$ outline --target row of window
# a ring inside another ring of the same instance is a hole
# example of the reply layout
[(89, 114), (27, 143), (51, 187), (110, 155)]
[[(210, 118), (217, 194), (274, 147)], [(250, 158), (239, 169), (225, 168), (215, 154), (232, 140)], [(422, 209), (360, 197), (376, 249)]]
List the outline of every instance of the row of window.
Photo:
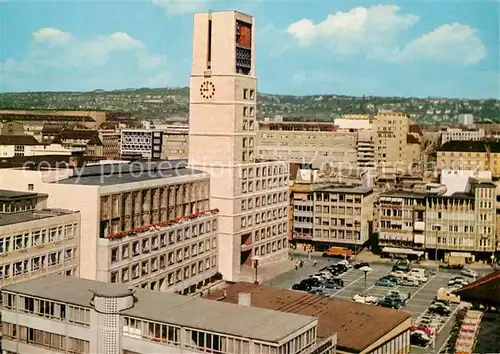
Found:
[[(13, 201), (4, 202), (0, 202), (0, 212), (3, 213), (14, 213), (26, 211), (34, 210), (36, 206), (36, 199), (34, 198), (32, 199), (22, 200), (11, 202)], [(23, 149), (24, 151), (24, 147), (23, 145)]]
[(3, 323), (3, 338), (12, 340), (16, 340), (19, 342), (41, 347), (48, 349), (52, 351), (57, 351), (66, 353), (79, 354), (89, 353), (90, 347), (90, 342), (79, 339), (48, 332), (27, 327), (8, 323)]
[(314, 234), (314, 238), (321, 238), (347, 240), (361, 240), (361, 234), (359, 231), (339, 230), (325, 230), (315, 229)]
[[(159, 281), (167, 288), (211, 269), (217, 269), (217, 255), (213, 255), (201, 260), (196, 260), (189, 264), (184, 264), (174, 271), (169, 272), (166, 277)], [(110, 273), (110, 283), (125, 283), (139, 279), (155, 273), (159, 269), (166, 269), (167, 267), (160, 257), (159, 263), (150, 263), (150, 260), (135, 264), (123, 268), (119, 271), (114, 271)]]
[(28, 273), (35, 272), (55, 266), (70, 262), (78, 258), (78, 251), (77, 247), (70, 247), (65, 249), (44, 254), (13, 262), (8, 263), (4, 260), (0, 266), (0, 280), (18, 277)]
[(269, 177), (283, 175), (288, 175), (288, 168), (284, 163), (279, 165), (269, 166), (255, 167), (243, 168), (241, 171), (241, 178), (244, 180), (248, 178), (251, 179), (255, 177), (259, 178), (262, 177)]
[(287, 247), (288, 243), (287, 237), (285, 237), (262, 245), (258, 245), (254, 247), (254, 255), (257, 256), (264, 256), (278, 251), (282, 249)]
[[(203, 235), (217, 231), (217, 219), (214, 219), (194, 225), (170, 231), (148, 236), (128, 242), (112, 248), (110, 254), (110, 263), (114, 263), (126, 259), (137, 257), (147, 253), (182, 243), (188, 240), (193, 240), (197, 243), (196, 238)], [(202, 252), (210, 249), (210, 243), (208, 243), (206, 247), (203, 247), (203, 241), (202, 239), (198, 252)], [(213, 243), (212, 248), (216, 248), (216, 239), (214, 236)]]
[(75, 238), (78, 234), (78, 224), (70, 224), (68, 225), (60, 226), (29, 231), (21, 234), (10, 236), (2, 236), (0, 239), (0, 254), (2, 254), (19, 250), (24, 250), (30, 248)]
[(19, 295), (3, 292), (2, 296), (3, 302), (3, 308), (11, 310), (21, 312), (68, 323), (82, 326), (89, 327), (90, 323), (90, 310), (86, 308), (56, 302), (23, 295)]
[(356, 195), (340, 193), (324, 193), (316, 192), (318, 193), (314, 193), (314, 200), (319, 202), (323, 201), (324, 202), (336, 202), (353, 203), (360, 204), (362, 199), (361, 195)]
[(341, 207), (331, 206), (333, 207), (325, 206), (320, 206), (316, 205), (314, 209), (315, 213), (322, 214), (336, 214), (357, 215), (361, 215), (361, 208), (359, 207)]

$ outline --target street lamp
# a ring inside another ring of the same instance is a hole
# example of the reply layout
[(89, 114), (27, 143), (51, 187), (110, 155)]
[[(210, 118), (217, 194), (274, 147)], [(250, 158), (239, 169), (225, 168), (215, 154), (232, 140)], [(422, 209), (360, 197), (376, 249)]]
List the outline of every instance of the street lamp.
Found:
[(438, 251), (438, 232), (441, 226), (436, 224), (432, 226), (434, 228), (435, 232), (435, 253), (436, 269), (436, 273), (440, 272), (439, 271)]
[(364, 294), (366, 297), (367, 285), (367, 274), (373, 270), (373, 269), (368, 266), (364, 266), (359, 269), (364, 272)]
[(252, 256), (253, 265), (255, 270), (254, 275), (254, 284), (259, 284), (258, 279), (258, 271), (259, 261), (259, 257), (255, 256), (253, 258)]

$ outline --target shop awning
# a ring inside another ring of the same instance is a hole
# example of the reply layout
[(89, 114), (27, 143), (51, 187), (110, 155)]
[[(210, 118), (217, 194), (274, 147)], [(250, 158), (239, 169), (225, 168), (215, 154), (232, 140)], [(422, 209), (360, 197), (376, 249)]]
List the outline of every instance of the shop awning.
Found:
[(382, 250), (383, 253), (400, 254), (410, 255), (423, 256), (424, 254), (424, 252), (422, 251), (418, 251), (410, 249), (401, 248), (389, 247), (384, 247)]

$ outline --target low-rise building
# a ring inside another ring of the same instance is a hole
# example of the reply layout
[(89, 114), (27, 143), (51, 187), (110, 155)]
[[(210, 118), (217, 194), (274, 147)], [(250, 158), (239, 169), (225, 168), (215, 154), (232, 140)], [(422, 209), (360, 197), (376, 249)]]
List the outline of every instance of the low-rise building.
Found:
[(0, 184), (16, 190), (43, 192), (50, 195), (49, 205), (80, 211), (82, 222), (81, 229), (86, 241), (81, 244), (80, 260), (81, 264), (80, 277), (109, 282), (121, 282), (145, 288), (171, 292), (176, 291), (186, 293), (195, 291), (217, 277), (218, 269), (218, 223), (216, 210), (210, 210), (209, 174), (187, 168), (179, 163), (168, 166), (153, 163), (135, 164), (122, 164), (86, 166), (78, 168), (32, 169), (25, 168), (4, 170), (0, 176)]
[[(163, 134), (162, 159), (174, 160), (179, 159), (187, 159), (189, 155), (189, 127), (186, 125), (162, 125), (161, 128)], [(155, 129), (160, 129), (157, 125)]]
[(336, 128), (334, 124), (330, 122), (293, 122), (259, 121), (256, 136), (256, 158), (262, 160), (288, 161), (294, 163), (310, 163), (318, 159), (343, 163), (347, 166), (356, 166), (357, 160), (357, 132), (352, 130), (347, 129), (341, 130)]
[(443, 170), (470, 170), (491, 171), (493, 177), (500, 177), (500, 141), (485, 140), (483, 141), (449, 141), (441, 146), (437, 152), (437, 168)]
[(372, 232), (373, 210), (373, 189), (368, 187), (343, 185), (297, 184), (290, 188), (291, 192), (293, 223), (291, 237), (292, 241), (299, 249), (306, 244), (311, 245), (316, 249), (325, 249), (332, 246), (341, 246), (351, 248), (356, 251), (367, 241)]
[(484, 129), (470, 129), (452, 128), (448, 128), (441, 132), (441, 143), (442, 145), (450, 141), (476, 141), (480, 140), (485, 139), (486, 135)]
[(160, 159), (162, 154), (163, 138), (163, 132), (159, 130), (139, 129), (122, 129), (121, 134), (121, 142), (120, 153), (122, 157), (129, 156), (138, 156), (144, 159)]
[(0, 135), (0, 157), (5, 158), (10, 158), (20, 156), (27, 156), (25, 157), (33, 156), (56, 155), (63, 155), (68, 156), (70, 155), (75, 151), (63, 146), (61, 142), (56, 142), (44, 144), (39, 143), (33, 136), (25, 135)]
[[(337, 336), (336, 354), (354, 353), (359, 354), (407, 354), (411, 352), (410, 339), (411, 315), (408, 311), (389, 309), (378, 306), (361, 304), (351, 301), (340, 300), (309, 294), (305, 292), (274, 288), (257, 284), (241, 283), (234, 283), (223, 289), (210, 293), (208, 297), (216, 301), (228, 303), (237, 303), (242, 294), (249, 294), (249, 306), (283, 312), (317, 317), (318, 321), (317, 336), (320, 340), (328, 340), (333, 336)], [(291, 350), (286, 353), (297, 353)]]
[(20, 192), (8, 190), (0, 190), (0, 287), (5, 285), (54, 273), (79, 276), (79, 264), (80, 212), (60, 209), (50, 209), (46, 208), (47, 200), (47, 195), (30, 192)]
[(289, 313), (251, 306), (249, 296), (240, 295), (240, 304), (232, 304), (205, 299), (143, 290), (134, 291), (122, 284), (110, 284), (71, 277), (54, 275), (9, 286), (2, 289), (3, 303), (2, 315), (3, 327), (2, 347), (4, 354), (42, 352), (121, 354), (172, 353), (215, 353), (224, 354), (261, 353), (284, 354), (293, 353), (316, 354), (334, 354), (336, 350), (336, 334), (319, 338), (318, 319), (312, 316)]

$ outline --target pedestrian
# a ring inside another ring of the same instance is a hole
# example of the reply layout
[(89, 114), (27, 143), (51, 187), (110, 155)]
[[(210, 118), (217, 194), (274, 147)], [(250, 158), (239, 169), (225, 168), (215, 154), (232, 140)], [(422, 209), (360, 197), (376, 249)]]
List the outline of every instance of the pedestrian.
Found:
[(315, 259), (313, 262), (313, 266), (316, 267), (317, 263), (317, 262)]

